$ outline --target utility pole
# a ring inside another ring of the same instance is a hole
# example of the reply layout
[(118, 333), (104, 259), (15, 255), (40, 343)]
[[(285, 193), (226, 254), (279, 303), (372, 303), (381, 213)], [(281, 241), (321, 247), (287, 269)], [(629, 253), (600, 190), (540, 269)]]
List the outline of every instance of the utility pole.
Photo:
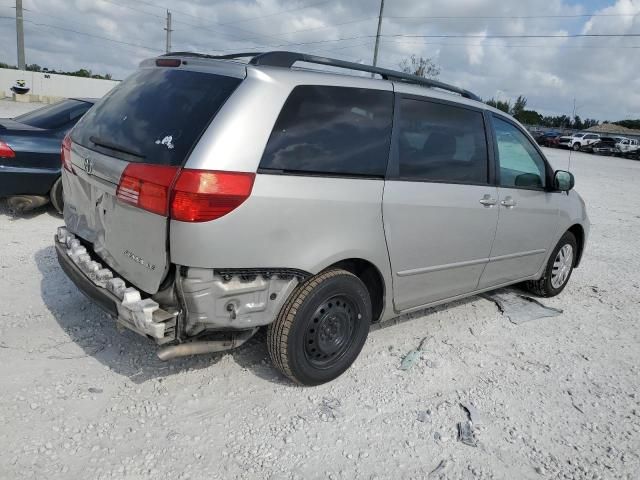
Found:
[[(373, 62), (373, 66), (377, 65), (378, 52), (379, 48), (379, 43), (383, 16), (384, 4), (384, 0), (381, 0), (377, 31), (374, 50)], [(372, 78), (373, 76), (375, 74), (372, 74)]]
[(173, 31), (171, 28), (171, 13), (168, 9), (166, 15), (166, 25), (165, 29), (166, 33), (166, 53), (170, 53), (171, 51), (171, 32)]
[(16, 23), (17, 45), (17, 51), (18, 67), (21, 71), (26, 69), (24, 38), (23, 17), (23, 13), (22, 0), (16, 0)]

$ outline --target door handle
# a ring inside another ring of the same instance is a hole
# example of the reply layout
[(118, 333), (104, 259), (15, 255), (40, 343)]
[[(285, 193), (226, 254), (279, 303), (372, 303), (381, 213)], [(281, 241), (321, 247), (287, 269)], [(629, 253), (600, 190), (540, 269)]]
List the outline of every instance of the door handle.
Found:
[(487, 194), (485, 194), (482, 199), (479, 200), (479, 203), (486, 207), (491, 207), (495, 205), (496, 205), (497, 201), (495, 198), (491, 197), (491, 195)]
[(507, 196), (504, 200), (501, 201), (501, 205), (502, 205), (508, 208), (511, 208), (517, 205), (516, 201), (510, 196)]

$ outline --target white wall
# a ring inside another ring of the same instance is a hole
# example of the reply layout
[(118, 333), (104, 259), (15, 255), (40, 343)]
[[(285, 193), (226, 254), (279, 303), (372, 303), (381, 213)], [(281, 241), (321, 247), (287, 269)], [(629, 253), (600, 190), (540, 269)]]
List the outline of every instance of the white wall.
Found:
[(68, 98), (71, 97), (86, 97), (97, 98), (101, 97), (119, 83), (116, 81), (86, 78), (26, 71), (22, 70), (4, 69), (0, 69), (0, 98), (3, 91), (6, 96), (12, 96), (11, 87), (15, 84), (17, 80), (25, 80), (28, 87), (31, 89), (29, 93), (33, 95)]

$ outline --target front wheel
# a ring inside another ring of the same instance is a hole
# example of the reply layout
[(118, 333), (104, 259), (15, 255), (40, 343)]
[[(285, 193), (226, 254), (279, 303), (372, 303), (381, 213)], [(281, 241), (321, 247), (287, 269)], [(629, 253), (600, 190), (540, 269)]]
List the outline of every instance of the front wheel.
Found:
[(572, 147), (573, 150), (575, 151), (579, 151), (581, 148), (581, 144), (579, 143), (575, 143)]
[(52, 187), (49, 195), (51, 203), (59, 214), (62, 214), (64, 205), (63, 198), (63, 194), (62, 179), (60, 176), (56, 181)]
[(560, 240), (553, 251), (549, 259), (543, 275), (539, 280), (525, 282), (525, 288), (537, 295), (545, 297), (552, 297), (560, 294), (567, 284), (573, 270), (577, 257), (577, 243), (574, 235), (570, 232), (566, 232)]
[(268, 328), (267, 340), (269, 354), (275, 366), (290, 379), (302, 385), (317, 385), (333, 380), (346, 371), (358, 356), (367, 338), (372, 315), (370, 298), (367, 288), (359, 278), (349, 272), (339, 269), (331, 269), (308, 279), (297, 288), (282, 308), (277, 318)]

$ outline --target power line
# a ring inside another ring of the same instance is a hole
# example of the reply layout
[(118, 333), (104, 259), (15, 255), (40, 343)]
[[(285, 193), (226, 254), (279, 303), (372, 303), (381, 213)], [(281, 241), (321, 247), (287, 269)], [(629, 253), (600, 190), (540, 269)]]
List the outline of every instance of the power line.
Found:
[(533, 19), (556, 18), (579, 18), (602, 17), (631, 17), (639, 15), (640, 12), (629, 14), (600, 14), (596, 13), (582, 14), (556, 15), (514, 15), (492, 16), (466, 16), (462, 15), (454, 16), (386, 16), (387, 19), (401, 19), (416, 20), (433, 19), (438, 20), (455, 19), (474, 20), (478, 19), (482, 20), (505, 19)]
[(320, 5), (328, 3), (333, 3), (333, 0), (324, 0), (326, 1), (317, 2), (294, 8), (254, 17), (242, 19), (231, 22), (224, 22), (219, 25), (227, 25), (240, 23), (255, 20), (262, 19), (270, 17), (310, 8)]
[[(112, 38), (88, 33), (72, 29), (44, 23), (37, 22), (25, 19), (24, 22), (39, 26), (56, 29), (85, 36), (99, 39), (103, 40), (128, 46), (146, 49), (152, 51), (162, 51), (162, 50), (144, 45), (117, 40)], [(4, 16), (0, 16), (0, 19), (5, 19), (14, 20), (13, 17)]]

